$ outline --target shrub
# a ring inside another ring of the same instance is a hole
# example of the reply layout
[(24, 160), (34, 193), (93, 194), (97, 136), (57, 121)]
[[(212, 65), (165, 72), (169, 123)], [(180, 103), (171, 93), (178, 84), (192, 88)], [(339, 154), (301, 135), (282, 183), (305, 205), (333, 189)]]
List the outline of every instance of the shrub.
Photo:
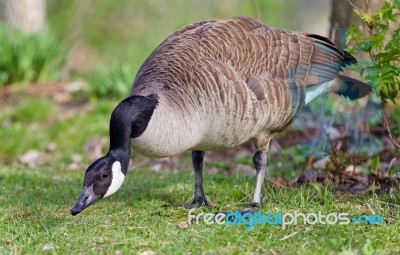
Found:
[(380, 9), (375, 12), (364, 12), (360, 9), (356, 9), (355, 13), (359, 16), (360, 20), (349, 28), (347, 35), (347, 42), (354, 42), (354, 53), (362, 52), (367, 53), (371, 56), (371, 61), (365, 61), (358, 64), (356, 68), (361, 74), (372, 86), (381, 99), (383, 124), (387, 130), (391, 141), (396, 148), (400, 150), (400, 142), (391, 131), (384, 109), (387, 102), (391, 102), (396, 104), (396, 98), (400, 93), (400, 30), (399, 26), (400, 8), (400, 0), (393, 0), (393, 3), (386, 1)]
[[(400, 30), (397, 25), (396, 30), (390, 31), (394, 24), (398, 25), (400, 16), (400, 0), (394, 0), (393, 4), (387, 0), (377, 12), (370, 12), (366, 13), (359, 9), (354, 10), (356, 14), (361, 19), (351, 26), (347, 33), (347, 42), (355, 43), (351, 53), (367, 52), (371, 57), (371, 61), (361, 61), (356, 68), (361, 74), (373, 87), (381, 98), (383, 102), (390, 101), (395, 103), (395, 99), (399, 93), (400, 89)], [(387, 34), (393, 34), (390, 36)]]
[(48, 31), (35, 35), (26, 35), (21, 32), (16, 31), (12, 31), (3, 26), (0, 26), (0, 87), (14, 83), (19, 83), (43, 81), (51, 81), (59, 79), (61, 71), (66, 59), (66, 50), (56, 39), (49, 30)]
[(87, 93), (90, 97), (103, 98), (123, 98), (128, 96), (132, 85), (135, 73), (132, 68), (125, 65), (118, 64), (114, 64), (109, 67), (103, 67), (97, 70), (93, 71), (88, 74), (87, 79), (89, 84), (88, 88)]

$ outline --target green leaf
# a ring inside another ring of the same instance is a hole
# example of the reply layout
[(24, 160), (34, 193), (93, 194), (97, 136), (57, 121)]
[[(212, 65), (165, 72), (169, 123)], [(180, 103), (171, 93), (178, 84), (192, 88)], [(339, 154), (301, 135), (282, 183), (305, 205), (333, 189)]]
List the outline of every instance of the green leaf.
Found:
[(400, 9), (400, 0), (394, 0), (394, 4), (393, 2), (394, 7), (398, 10)]
[(358, 16), (361, 18), (363, 14), (360, 10), (356, 9), (354, 9), (353, 12)]
[(368, 14), (363, 14), (361, 15), (361, 19), (365, 24), (366, 22), (369, 26), (373, 26), (376, 23), (374, 17), (372, 15)]

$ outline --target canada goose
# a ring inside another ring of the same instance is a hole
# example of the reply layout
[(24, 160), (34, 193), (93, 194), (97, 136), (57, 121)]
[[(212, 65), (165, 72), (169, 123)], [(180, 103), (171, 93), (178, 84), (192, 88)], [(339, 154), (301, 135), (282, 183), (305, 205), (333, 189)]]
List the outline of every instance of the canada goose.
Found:
[(208, 205), (203, 188), (202, 176), (204, 151), (213, 151), (230, 149), (252, 139), (256, 150), (253, 160), (256, 167), (256, 183), (252, 200), (249, 207), (250, 211), (262, 203), (262, 188), (264, 180), (269, 143), (272, 133), (284, 130), (298, 115), (305, 104), (317, 97), (331, 91), (340, 92), (343, 96), (351, 92), (353, 100), (370, 92), (368, 85), (350, 83), (343, 87), (336, 77), (344, 65), (357, 62), (354, 58), (346, 52), (338, 50), (326, 37), (273, 28), (244, 16), (230, 19), (203, 21), (186, 26), (169, 37), (156, 48), (143, 64), (136, 77), (129, 97), (120, 102), (111, 115), (110, 126), (110, 147), (107, 154), (90, 165), (86, 171), (81, 195), (71, 212), (74, 216), (99, 199), (115, 193), (123, 183), (128, 168), (131, 147), (137, 152), (150, 157), (168, 157), (191, 149), (194, 172), (194, 201), (185, 207), (191, 208), (197, 205)]

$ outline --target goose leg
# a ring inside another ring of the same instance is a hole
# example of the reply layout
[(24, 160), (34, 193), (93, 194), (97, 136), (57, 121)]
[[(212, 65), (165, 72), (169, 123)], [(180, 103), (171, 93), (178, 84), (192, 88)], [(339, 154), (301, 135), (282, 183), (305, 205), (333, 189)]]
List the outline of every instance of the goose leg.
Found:
[(209, 205), (206, 199), (203, 188), (203, 176), (202, 178), (203, 165), (204, 151), (192, 151), (192, 159), (194, 171), (194, 198), (192, 203), (190, 204), (185, 205), (185, 208), (190, 209), (195, 207), (204, 205), (208, 206)]
[(267, 159), (267, 153), (269, 145), (270, 137), (269, 135), (265, 135), (254, 142), (256, 148), (256, 152), (253, 158), (253, 161), (256, 168), (256, 184), (253, 195), (252, 200), (248, 207), (241, 211), (241, 214), (248, 213), (253, 213), (256, 209), (262, 205), (263, 199), (262, 191), (265, 175)]

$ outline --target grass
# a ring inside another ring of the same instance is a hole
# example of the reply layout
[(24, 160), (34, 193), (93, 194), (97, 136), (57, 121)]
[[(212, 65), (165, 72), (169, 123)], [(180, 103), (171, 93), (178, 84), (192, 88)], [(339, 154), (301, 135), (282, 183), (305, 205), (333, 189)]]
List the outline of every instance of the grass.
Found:
[(38, 35), (25, 35), (17, 31), (12, 31), (0, 25), (0, 55), (2, 56), (0, 59), (0, 87), (15, 83), (21, 83), (43, 81), (53, 81), (59, 79), (66, 57), (66, 50), (49, 30)]
[(98, 98), (123, 98), (129, 95), (130, 90), (132, 85), (134, 71), (128, 65), (115, 64), (108, 67), (103, 67), (96, 70), (91, 71), (87, 76), (88, 87), (86, 92), (89, 97)]
[(18, 103), (11, 109), (5, 109), (0, 114), (0, 122), (3, 123), (3, 127), (0, 133), (0, 139), (8, 142), (0, 144), (0, 150), (2, 153), (0, 159), (7, 157), (14, 157), (30, 149), (44, 149), (40, 148), (46, 144), (42, 143), (47, 140), (46, 134), (38, 131), (40, 130), (40, 126), (38, 123), (45, 120), (50, 117), (53, 112), (54, 114), (54, 104), (50, 101), (46, 99), (36, 98), (27, 99)]
[[(211, 225), (201, 224), (182, 229), (176, 225), (187, 220), (187, 209), (165, 205), (188, 203), (191, 199), (192, 187), (192, 172), (187, 168), (170, 172), (150, 172), (145, 168), (130, 172), (123, 187), (117, 194), (99, 202), (76, 217), (70, 215), (69, 210), (74, 203), (81, 188), (83, 171), (66, 171), (62, 166), (55, 164), (45, 165), (31, 171), (16, 163), (10, 166), (0, 165), (0, 202), (0, 248), (3, 254), (114, 254), (117, 250), (127, 255), (150, 250), (158, 254), (253, 254), (266, 252), (273, 254), (396, 254), (399, 250), (399, 211), (378, 201), (383, 200), (398, 203), (400, 196), (378, 197), (373, 194), (363, 197), (336, 196), (328, 190), (329, 195), (322, 198), (317, 190), (306, 187), (298, 189), (285, 188), (277, 190), (267, 187), (265, 191), (267, 201), (261, 210), (265, 212), (281, 210), (285, 212), (299, 211), (304, 213), (320, 211), (327, 214), (331, 212), (348, 212), (353, 215), (371, 214), (367, 202), (376, 213), (383, 215), (386, 221), (383, 226), (361, 225), (305, 225), (290, 226), (284, 230), (277, 226), (256, 226), (250, 231), (245, 230), (245, 226)], [(215, 206), (211, 208), (200, 209), (205, 212), (230, 211), (242, 208), (252, 190), (253, 178), (237, 174), (205, 173), (205, 189), (209, 199)], [(43, 246), (54, 243), (55, 249), (44, 253)], [(293, 233), (297, 233), (286, 240), (280, 240)]]
[[(294, 225), (284, 230), (279, 226), (256, 226), (248, 232), (244, 225), (191, 225), (187, 228), (178, 228), (178, 224), (187, 220), (187, 209), (168, 205), (189, 203), (192, 198), (192, 174), (189, 154), (182, 156), (175, 170), (157, 172), (149, 171), (147, 164), (129, 173), (124, 185), (118, 193), (99, 202), (76, 217), (71, 216), (69, 212), (80, 192), (85, 167), (91, 162), (84, 151), (84, 145), (89, 138), (95, 135), (107, 138), (109, 115), (117, 101), (103, 100), (89, 102), (86, 113), (80, 110), (69, 116), (63, 116), (67, 108), (46, 98), (34, 97), (23, 100), (11, 97), (9, 104), (0, 114), (0, 123), (4, 124), (0, 132), (0, 149), (0, 250), (2, 254), (112, 254), (116, 253), (129, 254), (153, 251), (157, 254), (255, 254), (260, 253), (281, 254), (395, 254), (399, 252), (398, 244), (400, 240), (398, 233), (400, 227), (398, 206), (400, 198), (399, 194), (386, 195), (370, 193), (364, 196), (339, 195), (329, 187), (320, 187), (316, 185), (304, 186), (298, 189), (286, 187), (275, 189), (267, 185), (264, 191), (266, 201), (261, 209), (263, 213), (274, 211), (312, 213), (348, 212), (353, 216), (372, 213), (371, 209), (385, 218), (384, 226), (362, 225)], [(228, 174), (229, 165), (251, 165), (251, 156), (243, 155), (237, 158), (216, 160), (206, 164), (205, 179), (205, 191), (214, 208), (202, 208), (195, 214), (202, 212), (232, 211), (244, 208), (250, 198), (254, 183), (254, 177), (244, 175), (239, 171)], [(292, 158), (296, 151), (289, 150), (278, 157), (270, 157), (268, 178), (279, 176), (290, 178), (298, 176), (301, 171), (297, 167), (305, 158)], [(44, 164), (31, 168), (18, 162), (17, 157), (32, 148), (48, 155)], [(74, 154), (83, 155), (83, 162), (80, 166), (81, 171), (73, 171), (68, 168)], [(45, 152), (48, 143), (56, 143), (56, 152)], [(55, 249), (44, 251), (44, 246), (55, 245)], [(144, 159), (134, 155), (134, 161), (139, 162)]]
[[(193, 179), (189, 155), (182, 156), (175, 170), (155, 172), (144, 166), (129, 172), (124, 185), (118, 193), (95, 204), (76, 217), (70, 215), (69, 210), (77, 199), (83, 180), (83, 171), (90, 162), (84, 146), (93, 135), (108, 139), (108, 118), (118, 100), (100, 98), (119, 98), (126, 95), (133, 78), (130, 76), (157, 45), (167, 36), (187, 23), (210, 18), (243, 15), (252, 16), (277, 27), (288, 27), (285, 20), (299, 7), (298, 0), (288, 8), (286, 1), (274, 3), (262, 0), (248, 1), (222, 1), (203, 5), (197, 1), (178, 2), (168, 1), (162, 4), (156, 1), (96, 1), (89, 5), (79, 1), (49, 1), (49, 24), (66, 43), (81, 42), (95, 52), (93, 63), (94, 69), (112, 62), (129, 63), (130, 70), (123, 64), (85, 74), (90, 88), (85, 92), (91, 101), (83, 107), (74, 107), (75, 101), (62, 105), (41, 97), (17, 98), (7, 97), (7, 102), (0, 102), (0, 201), (0, 254), (144, 254), (154, 252), (158, 254), (361, 254), (399, 254), (399, 194), (384, 195), (370, 192), (363, 196), (337, 194), (330, 186), (320, 187), (314, 184), (297, 188), (284, 187), (277, 189), (266, 185), (264, 192), (266, 200), (261, 210), (265, 213), (272, 211), (314, 213), (349, 212), (352, 216), (375, 213), (384, 216), (384, 226), (364, 225), (294, 225), (284, 229), (279, 226), (256, 226), (247, 232), (245, 225), (236, 226), (199, 224), (182, 228), (177, 225), (187, 220), (187, 209), (170, 205), (189, 203), (192, 198)], [(34, 37), (22, 37), (18, 34), (10, 35), (0, 30), (0, 87), (8, 83), (58, 79), (64, 57), (61, 47), (50, 33)], [(200, 208), (196, 213), (241, 210), (250, 199), (255, 179), (238, 171), (228, 174), (226, 170), (232, 165), (251, 165), (251, 155), (206, 163), (205, 190), (213, 208)], [(268, 178), (279, 176), (290, 178), (297, 177), (301, 171), (297, 166), (305, 163), (305, 158), (297, 148), (285, 150), (279, 158), (270, 157)], [(44, 163), (29, 168), (17, 159), (31, 149), (44, 154)], [(83, 156), (83, 161), (78, 163), (79, 171), (69, 170), (75, 154)], [(46, 151), (49, 144), (55, 144), (55, 151)], [(72, 16), (74, 21), (64, 22)], [(142, 159), (134, 155), (135, 162)]]
[(72, 154), (82, 154), (84, 151), (84, 144), (92, 137), (96, 135), (106, 137), (108, 134), (109, 114), (118, 102), (111, 100), (105, 100), (94, 103), (90, 106), (88, 112), (81, 113), (78, 107), (71, 117), (63, 116), (70, 106), (66, 106), (61, 109), (53, 102), (47, 99), (38, 97), (31, 97), (17, 102), (11, 107), (5, 108), (0, 114), (0, 123), (4, 124), (0, 132), (0, 140), (8, 142), (0, 143), (0, 161), (12, 161), (20, 155), (31, 149), (45, 151), (47, 145), (53, 143), (59, 148), (55, 157), (56, 160), (65, 158), (69, 159)]

